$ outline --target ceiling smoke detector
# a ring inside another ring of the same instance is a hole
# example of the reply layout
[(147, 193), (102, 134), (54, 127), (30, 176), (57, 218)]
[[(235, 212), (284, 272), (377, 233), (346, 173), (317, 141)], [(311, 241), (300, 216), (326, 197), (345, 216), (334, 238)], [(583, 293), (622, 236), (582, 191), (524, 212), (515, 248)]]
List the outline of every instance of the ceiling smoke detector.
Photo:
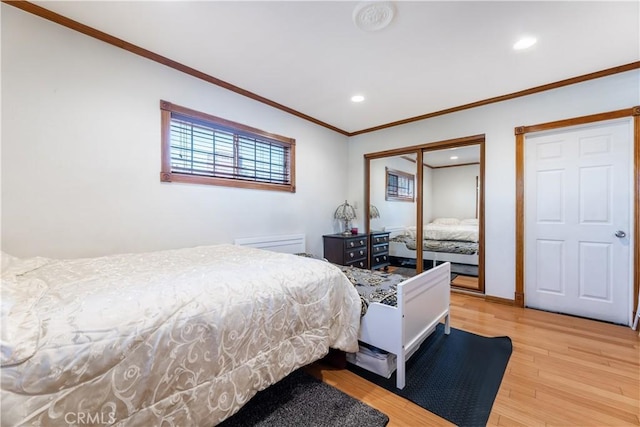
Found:
[(378, 31), (388, 26), (395, 16), (395, 7), (392, 2), (363, 2), (365, 3), (360, 3), (355, 7), (352, 18), (355, 24), (359, 29), (370, 32), (374, 31)]

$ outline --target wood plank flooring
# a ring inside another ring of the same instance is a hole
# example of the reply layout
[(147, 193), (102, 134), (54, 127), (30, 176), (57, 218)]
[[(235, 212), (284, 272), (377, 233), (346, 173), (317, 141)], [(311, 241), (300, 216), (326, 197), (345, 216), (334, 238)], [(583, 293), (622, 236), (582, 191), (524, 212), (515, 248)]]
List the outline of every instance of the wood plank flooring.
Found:
[(451, 285), (456, 286), (462, 288), (473, 290), (479, 290), (478, 283), (478, 278), (471, 276), (458, 275), (452, 280)]
[[(451, 301), (451, 321), (452, 327), (487, 336), (510, 336), (513, 343), (513, 352), (490, 416), (488, 426), (640, 426), (640, 338), (631, 328), (578, 318), (489, 302), (477, 297), (453, 293)], [(390, 418), (389, 426), (443, 426), (451, 424), (424, 409), (377, 386), (346, 370), (336, 369), (317, 363), (306, 368), (315, 376), (387, 414)]]
[[(460, 288), (464, 290), (479, 290), (478, 280), (478, 276), (467, 276), (459, 274), (451, 281), (452, 286)], [(415, 269), (404, 268), (400, 268), (396, 266), (389, 266), (386, 270), (390, 273), (397, 273), (404, 274), (410, 276), (415, 275)]]

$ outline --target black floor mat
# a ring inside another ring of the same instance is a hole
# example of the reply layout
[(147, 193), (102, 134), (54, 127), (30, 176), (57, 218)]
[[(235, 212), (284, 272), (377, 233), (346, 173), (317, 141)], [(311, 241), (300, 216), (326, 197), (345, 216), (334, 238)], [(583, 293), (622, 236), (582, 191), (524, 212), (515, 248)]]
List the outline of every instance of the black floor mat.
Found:
[(452, 328), (450, 336), (444, 335), (444, 327), (441, 323), (406, 364), (406, 387), (401, 390), (396, 388), (396, 373), (387, 379), (351, 364), (348, 365), (349, 369), (368, 380), (375, 383), (396, 394), (405, 398), (459, 426), (485, 426), (498, 391), (512, 351), (511, 339), (507, 337), (487, 338)]

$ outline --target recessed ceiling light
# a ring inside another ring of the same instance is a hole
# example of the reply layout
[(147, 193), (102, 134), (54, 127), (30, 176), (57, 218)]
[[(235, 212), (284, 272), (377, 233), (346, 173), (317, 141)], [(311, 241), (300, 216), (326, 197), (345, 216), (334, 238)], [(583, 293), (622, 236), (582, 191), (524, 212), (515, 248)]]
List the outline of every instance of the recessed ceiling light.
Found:
[(363, 102), (365, 98), (364, 97), (363, 95), (355, 95), (351, 97), (351, 101), (356, 103)]
[(519, 40), (513, 45), (513, 49), (517, 50), (521, 50), (526, 49), (532, 46), (537, 42), (537, 38), (526, 36), (528, 37), (524, 37)]
[(458, 156), (451, 156), (450, 159), (453, 160), (457, 160), (458, 158)]

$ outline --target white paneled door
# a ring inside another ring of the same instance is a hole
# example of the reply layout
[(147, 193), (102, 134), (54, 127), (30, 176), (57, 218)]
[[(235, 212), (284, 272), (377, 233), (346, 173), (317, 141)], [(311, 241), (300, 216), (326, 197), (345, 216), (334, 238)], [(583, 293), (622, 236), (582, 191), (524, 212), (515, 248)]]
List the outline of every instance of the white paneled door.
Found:
[(632, 156), (631, 121), (624, 120), (535, 134), (525, 138), (525, 306), (624, 324), (629, 324), (631, 317), (631, 221), (632, 198), (631, 189), (631, 160)]

